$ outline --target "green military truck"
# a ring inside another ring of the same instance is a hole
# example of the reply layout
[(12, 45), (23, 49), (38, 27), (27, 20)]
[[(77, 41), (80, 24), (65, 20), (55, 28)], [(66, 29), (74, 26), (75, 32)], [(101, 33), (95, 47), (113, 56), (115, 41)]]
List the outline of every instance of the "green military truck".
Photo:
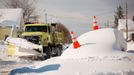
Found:
[(21, 36), (23, 38), (30, 42), (34, 43), (35, 44), (41, 45), (42, 46), (42, 50), (34, 49), (39, 52), (41, 56), (46, 57), (44, 58), (49, 58), (55, 56), (60, 56), (62, 54), (63, 50), (64, 35), (63, 32), (59, 31), (57, 31), (57, 23), (53, 23), (49, 24), (26, 24), (24, 27), (24, 31)]

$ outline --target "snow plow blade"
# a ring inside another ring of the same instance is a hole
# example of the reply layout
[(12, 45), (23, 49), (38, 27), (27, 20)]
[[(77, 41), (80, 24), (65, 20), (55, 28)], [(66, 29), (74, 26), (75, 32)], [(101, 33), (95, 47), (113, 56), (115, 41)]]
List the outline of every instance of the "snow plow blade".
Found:
[(16, 38), (8, 37), (6, 40), (6, 44), (7, 50), (6, 51), (7, 55), (12, 56), (32, 56), (30, 55), (35, 56), (41, 55), (42, 47), (43, 46), (37, 45), (32, 43), (27, 41), (27, 40), (20, 38)]

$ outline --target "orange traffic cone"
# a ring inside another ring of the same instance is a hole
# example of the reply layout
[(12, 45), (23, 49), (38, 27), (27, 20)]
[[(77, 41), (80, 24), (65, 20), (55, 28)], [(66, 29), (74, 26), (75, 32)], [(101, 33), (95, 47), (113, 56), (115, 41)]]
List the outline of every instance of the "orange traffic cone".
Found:
[(71, 33), (73, 44), (74, 49), (76, 49), (80, 47), (80, 45), (76, 38), (74, 36), (74, 32), (71, 32)]
[(99, 26), (97, 25), (96, 16), (94, 16), (93, 19), (93, 30), (95, 30), (99, 29)]

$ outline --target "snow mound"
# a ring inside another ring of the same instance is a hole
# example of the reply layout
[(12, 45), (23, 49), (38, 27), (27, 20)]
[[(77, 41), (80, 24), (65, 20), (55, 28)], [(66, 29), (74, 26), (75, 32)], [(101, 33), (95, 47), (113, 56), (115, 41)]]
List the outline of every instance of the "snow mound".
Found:
[[(119, 25), (118, 29), (121, 30), (125, 30), (126, 28), (126, 19), (119, 19)], [(128, 23), (129, 27), (128, 25), (128, 30), (134, 30), (134, 21), (130, 19), (128, 19)]]
[(134, 42), (132, 41), (130, 42), (128, 42), (127, 45), (128, 49), (127, 47), (127, 51), (134, 51)]
[(0, 41), (0, 61), (1, 59), (1, 58), (5, 58), (6, 56), (6, 51), (5, 53), (6, 49), (6, 46), (5, 46), (3, 41)]
[(121, 50), (125, 50), (123, 51), (127, 50), (127, 45), (123, 36), (120, 31), (110, 28), (104, 28), (106, 29), (101, 29), (93, 31), (88, 32), (84, 34), (79, 37), (78, 38), (79, 44), (80, 42), (81, 47), (77, 49), (73, 49), (72, 45), (66, 50), (65, 51), (62, 55), (61, 58), (82, 58), (94, 56), (101, 56), (114, 55), (111, 53), (117, 52), (121, 52)]
[(67, 49), (66, 49), (60, 57), (56, 57), (40, 62), (35, 63), (33, 66), (24, 67), (20, 68), (14, 69), (10, 72), (10, 75), (14, 74), (23, 75), (134, 75), (134, 55), (126, 52), (121, 51), (122, 49), (126, 50), (127, 49), (125, 40), (124, 39), (121, 33), (117, 30), (111, 29), (112, 28), (108, 28), (104, 29), (101, 29), (93, 31), (88, 32), (79, 37), (78, 38), (79, 43), (80, 41), (81, 47), (77, 49), (73, 49), (72, 45)]

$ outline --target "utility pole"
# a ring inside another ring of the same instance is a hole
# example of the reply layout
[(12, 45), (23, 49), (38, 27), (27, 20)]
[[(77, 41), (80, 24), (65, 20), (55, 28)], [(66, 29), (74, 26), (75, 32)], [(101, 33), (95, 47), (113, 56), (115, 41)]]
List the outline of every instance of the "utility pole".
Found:
[(128, 11), (127, 4), (127, 0), (126, 1), (126, 42), (128, 39)]
[(47, 23), (47, 13), (45, 9), (43, 10), (45, 14), (44, 13), (45, 20), (46, 25)]
[(45, 17), (46, 23), (47, 25), (47, 13), (45, 13)]

